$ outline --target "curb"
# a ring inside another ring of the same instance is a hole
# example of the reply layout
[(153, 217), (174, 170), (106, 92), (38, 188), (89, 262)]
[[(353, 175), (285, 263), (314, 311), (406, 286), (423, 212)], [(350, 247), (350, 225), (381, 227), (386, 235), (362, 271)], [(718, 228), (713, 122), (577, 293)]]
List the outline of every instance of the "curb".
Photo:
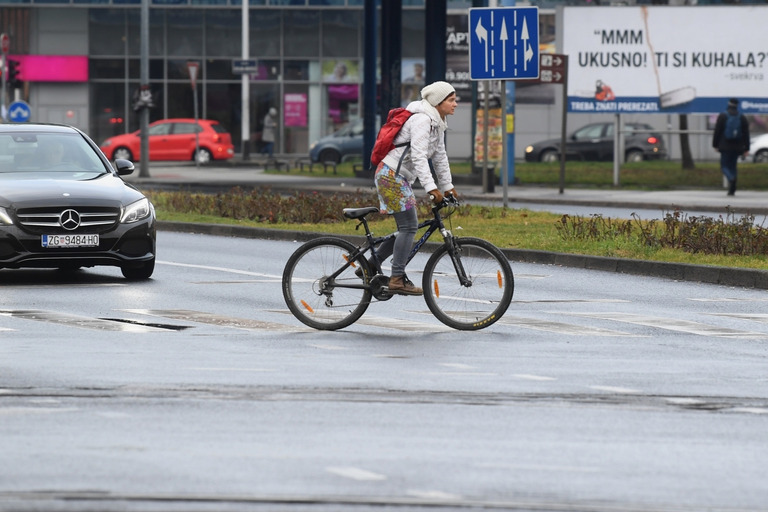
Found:
[[(695, 282), (745, 288), (768, 289), (768, 271), (763, 270), (686, 264), (572, 254), (523, 249), (501, 249), (509, 260), (527, 263), (545, 264), (568, 267), (662, 278), (680, 281)], [(220, 224), (190, 223), (167, 221), (157, 221), (157, 229), (163, 231), (186, 233), (195, 233), (219, 236), (285, 241), (306, 241), (322, 236), (329, 236), (328, 233), (297, 231), (291, 231)], [(360, 243), (364, 237), (355, 235), (334, 235), (354, 243)], [(427, 242), (425, 249), (437, 245), (437, 242)]]

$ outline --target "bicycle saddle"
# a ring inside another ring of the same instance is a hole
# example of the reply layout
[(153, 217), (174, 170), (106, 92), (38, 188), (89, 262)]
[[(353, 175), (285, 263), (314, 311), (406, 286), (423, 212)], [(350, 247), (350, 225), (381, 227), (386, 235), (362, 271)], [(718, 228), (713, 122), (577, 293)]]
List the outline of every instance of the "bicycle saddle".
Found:
[(360, 208), (343, 208), (343, 215), (348, 218), (352, 219), (356, 219), (361, 218), (369, 214), (378, 212), (380, 208), (376, 207), (364, 207)]

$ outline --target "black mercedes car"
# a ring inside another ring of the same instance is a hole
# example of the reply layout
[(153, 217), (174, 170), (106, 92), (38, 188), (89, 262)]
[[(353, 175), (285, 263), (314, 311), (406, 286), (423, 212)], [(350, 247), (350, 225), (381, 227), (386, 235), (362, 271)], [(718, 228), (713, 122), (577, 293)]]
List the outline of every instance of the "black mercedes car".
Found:
[[(614, 122), (601, 122), (584, 126), (573, 132), (566, 140), (566, 160), (598, 161), (613, 160), (614, 146)], [(624, 125), (625, 136), (624, 145), (624, 161), (629, 162), (637, 162), (645, 160), (667, 159), (667, 150), (662, 136), (649, 125), (644, 123), (629, 122)], [(561, 138), (555, 138), (534, 143), (525, 148), (525, 160), (529, 162), (554, 162), (560, 159)]]
[(65, 270), (104, 265), (120, 267), (124, 277), (134, 280), (148, 279), (154, 271), (156, 248), (156, 219), (153, 205), (141, 192), (120, 177), (134, 172), (134, 165), (128, 160), (116, 160), (113, 167), (95, 143), (82, 131), (70, 126), (47, 124), (0, 124), (0, 268), (59, 268)]

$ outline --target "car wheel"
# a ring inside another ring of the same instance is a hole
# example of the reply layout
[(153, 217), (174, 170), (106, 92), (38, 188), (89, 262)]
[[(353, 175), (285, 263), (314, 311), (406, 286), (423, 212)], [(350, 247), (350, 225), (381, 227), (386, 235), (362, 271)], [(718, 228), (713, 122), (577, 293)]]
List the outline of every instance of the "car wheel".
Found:
[(341, 155), (336, 150), (330, 149), (326, 149), (321, 151), (319, 155), (319, 162), (323, 163), (326, 162), (340, 163), (341, 159)]
[(155, 258), (151, 260), (143, 263), (139, 266), (125, 266), (121, 267), (122, 274), (126, 279), (133, 280), (145, 280), (150, 278), (153, 273), (155, 264)]
[(555, 162), (559, 161), (559, 155), (557, 151), (553, 149), (546, 149), (548, 150), (543, 150), (540, 156), (540, 162)]
[(212, 155), (210, 151), (204, 148), (200, 148), (196, 153), (195, 157), (198, 164), (204, 165), (209, 164), (212, 160)]
[(123, 159), (132, 161), (133, 157), (132, 153), (128, 148), (124, 147), (119, 147), (114, 150), (113, 155), (113, 160), (119, 159)]
[(642, 162), (644, 159), (643, 152), (640, 150), (629, 150), (626, 154), (625, 162)]
[(754, 163), (764, 163), (768, 162), (768, 149), (761, 149), (763, 150), (759, 150), (754, 156), (754, 160), (753, 158)]

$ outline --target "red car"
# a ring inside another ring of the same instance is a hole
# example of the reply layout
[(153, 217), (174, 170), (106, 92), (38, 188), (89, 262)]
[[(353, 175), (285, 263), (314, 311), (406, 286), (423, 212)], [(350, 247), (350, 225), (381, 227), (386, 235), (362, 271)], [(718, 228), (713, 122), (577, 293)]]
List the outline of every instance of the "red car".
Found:
[[(196, 159), (201, 164), (206, 164), (214, 160), (230, 159), (235, 155), (231, 137), (221, 124), (213, 120), (199, 119), (196, 124), (194, 119), (177, 118), (161, 120), (151, 123), (148, 132), (150, 156), (150, 161), (183, 161)], [(107, 139), (99, 146), (109, 160), (121, 159), (136, 161), (141, 160), (140, 147), (140, 130), (133, 133), (115, 136)], [(196, 156), (196, 133), (198, 150)]]

